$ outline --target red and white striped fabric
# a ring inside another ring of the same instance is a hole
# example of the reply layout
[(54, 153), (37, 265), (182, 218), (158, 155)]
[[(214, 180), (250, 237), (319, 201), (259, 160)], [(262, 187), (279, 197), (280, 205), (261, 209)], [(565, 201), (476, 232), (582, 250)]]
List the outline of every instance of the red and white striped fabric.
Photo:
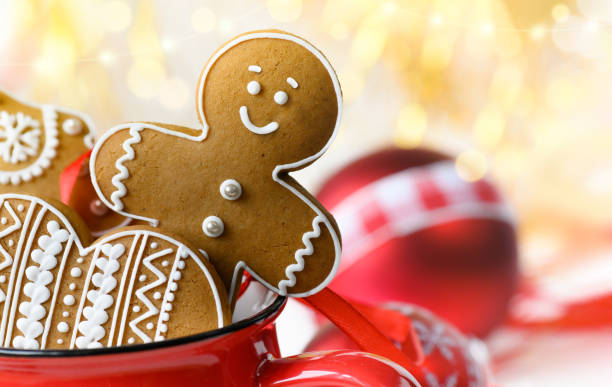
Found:
[(509, 208), (493, 185), (484, 179), (471, 183), (460, 178), (457, 174), (453, 161), (444, 160), (423, 166), (410, 168), (384, 177), (359, 189), (330, 209), (339, 224), (343, 240), (343, 257), (339, 272), (350, 266), (366, 254), (390, 239), (407, 235), (434, 225), (458, 219), (471, 218), (495, 219), (513, 223), (513, 218)]

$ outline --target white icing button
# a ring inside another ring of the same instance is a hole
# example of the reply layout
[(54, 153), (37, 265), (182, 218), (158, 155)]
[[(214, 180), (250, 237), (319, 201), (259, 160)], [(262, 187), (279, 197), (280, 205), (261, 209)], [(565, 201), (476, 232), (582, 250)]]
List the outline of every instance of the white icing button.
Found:
[(140, 307), (137, 305), (136, 305), (132, 308), (133, 312), (138, 313), (140, 311)]
[(158, 247), (158, 243), (156, 242), (152, 242), (150, 245), (151, 249), (156, 249)]
[(24, 210), (24, 206), (21, 204), (19, 204), (17, 208), (20, 212)]
[(161, 313), (161, 317), (162, 321), (168, 321), (169, 319), (169, 314), (164, 312), (165, 313)]
[(75, 304), (75, 300), (74, 296), (70, 295), (66, 295), (63, 300), (64, 304), (68, 306), (71, 306)]
[(176, 291), (178, 287), (176, 283), (172, 282), (174, 283), (169, 284), (169, 287), (171, 291)]
[(156, 299), (160, 299), (161, 297), (161, 293), (159, 292), (155, 292), (153, 296), (155, 300)]
[(165, 333), (167, 332), (168, 328), (166, 324), (161, 324), (160, 327), (160, 332)]
[(70, 272), (71, 276), (77, 278), (81, 276), (82, 274), (82, 272), (80, 268), (74, 267), (76, 268), (72, 268)]
[(109, 213), (109, 209), (101, 200), (98, 199), (94, 200), (90, 203), (90, 210), (94, 215), (99, 216), (99, 217), (104, 216)]
[(286, 92), (282, 91), (277, 91), (274, 96), (274, 100), (277, 104), (282, 105), (286, 104), (288, 100), (288, 96)]
[(164, 267), (167, 267), (169, 264), (170, 263), (166, 260), (165, 259), (162, 263), (163, 268)]
[(77, 263), (79, 263), (79, 264), (83, 263), (84, 259), (83, 261), (83, 258), (79, 257), (81, 258), (77, 258)]
[(258, 81), (250, 81), (247, 85), (247, 89), (248, 93), (252, 95), (256, 95), (261, 91), (261, 87)]
[(69, 283), (69, 288), (70, 290), (74, 290), (76, 289), (76, 285), (75, 283), (71, 283), (70, 285)]
[(60, 322), (57, 326), (58, 331), (62, 333), (68, 332), (69, 328), (69, 325), (65, 322)]
[(69, 317), (69, 312), (65, 311), (62, 313), (63, 318), (64, 317)]
[(202, 224), (202, 228), (205, 234), (210, 237), (214, 238), (218, 237), (222, 235), (224, 230), (224, 223), (219, 217), (215, 216), (209, 216), (204, 220)]
[(171, 275), (173, 276), (173, 280), (177, 281), (181, 279), (181, 273), (179, 272), (175, 272)]
[(0, 278), (0, 283), (5, 283), (6, 281), (6, 277), (5, 275), (1, 275)]
[(61, 338), (57, 340), (58, 345), (59, 344), (63, 344), (63, 338), (62, 340)]
[(169, 304), (169, 303), (165, 305), (164, 308), (167, 311), (171, 311), (172, 309), (172, 304)]
[(145, 274), (143, 274), (139, 276), (139, 281), (142, 282), (146, 281), (147, 277)]
[(132, 337), (130, 337), (127, 342), (129, 343), (127, 344), (133, 344), (135, 341), (136, 340)]
[(228, 200), (237, 200), (242, 194), (242, 188), (240, 184), (236, 180), (232, 179), (229, 179), (222, 182), (220, 186), (220, 193), (222, 197)]
[(78, 120), (71, 118), (65, 120), (62, 125), (62, 128), (64, 132), (70, 135), (76, 135), (80, 133), (82, 129), (82, 123)]
[(8, 246), (11, 247), (14, 245), (14, 241), (11, 239), (9, 240), (8, 241)]
[(173, 293), (169, 293), (167, 298), (168, 298), (169, 301), (173, 301), (175, 297)]
[(179, 261), (177, 265), (179, 269), (184, 269), (185, 267), (185, 262), (183, 261)]
[(150, 322), (146, 324), (146, 329), (150, 330), (153, 329), (154, 325), (152, 322)]
[(4, 225), (5, 224), (6, 224), (8, 220), (7, 219), (6, 217), (2, 217), (0, 220), (0, 223)]

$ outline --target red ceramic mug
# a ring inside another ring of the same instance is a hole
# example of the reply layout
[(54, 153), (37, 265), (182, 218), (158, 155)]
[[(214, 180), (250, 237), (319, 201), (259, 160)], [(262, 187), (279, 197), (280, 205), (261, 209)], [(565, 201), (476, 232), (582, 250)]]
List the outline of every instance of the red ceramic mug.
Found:
[(87, 350), (30, 350), (0, 349), (0, 385), (5, 386), (43, 385), (48, 386), (283, 386), (401, 386), (420, 386), (407, 370), (384, 358), (360, 351), (336, 351), (305, 354), (289, 358), (281, 358), (276, 335), (275, 321), (285, 305), (286, 298), (277, 296), (269, 305), (255, 315), (220, 329), (187, 337), (141, 345)]

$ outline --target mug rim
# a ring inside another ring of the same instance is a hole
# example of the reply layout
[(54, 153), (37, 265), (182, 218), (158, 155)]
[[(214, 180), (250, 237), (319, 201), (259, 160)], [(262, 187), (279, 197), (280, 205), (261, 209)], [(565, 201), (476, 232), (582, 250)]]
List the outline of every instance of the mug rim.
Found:
[(92, 349), (53, 349), (33, 350), (9, 348), (0, 348), (0, 357), (29, 357), (33, 358), (56, 357), (79, 357), (114, 354), (121, 354), (153, 350), (193, 343), (235, 332), (252, 325), (259, 323), (279, 311), (287, 300), (286, 296), (276, 295), (276, 299), (267, 307), (256, 314), (250, 317), (220, 328), (193, 335), (176, 338), (168, 340), (132, 345), (108, 347)]

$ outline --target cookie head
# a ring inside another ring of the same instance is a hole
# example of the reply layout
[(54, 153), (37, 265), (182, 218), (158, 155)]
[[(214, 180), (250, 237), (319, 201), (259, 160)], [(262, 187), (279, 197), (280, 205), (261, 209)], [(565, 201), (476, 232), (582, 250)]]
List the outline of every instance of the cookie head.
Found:
[(341, 93), (338, 81), (333, 69), (325, 57), (308, 42), (291, 34), (275, 31), (262, 31), (242, 35), (229, 42), (215, 53), (206, 66), (200, 78), (198, 103), (200, 119), (209, 128), (211, 136), (225, 136), (254, 144), (253, 152), (262, 153), (278, 165), (297, 162), (321, 153), (337, 130), (341, 108)]

